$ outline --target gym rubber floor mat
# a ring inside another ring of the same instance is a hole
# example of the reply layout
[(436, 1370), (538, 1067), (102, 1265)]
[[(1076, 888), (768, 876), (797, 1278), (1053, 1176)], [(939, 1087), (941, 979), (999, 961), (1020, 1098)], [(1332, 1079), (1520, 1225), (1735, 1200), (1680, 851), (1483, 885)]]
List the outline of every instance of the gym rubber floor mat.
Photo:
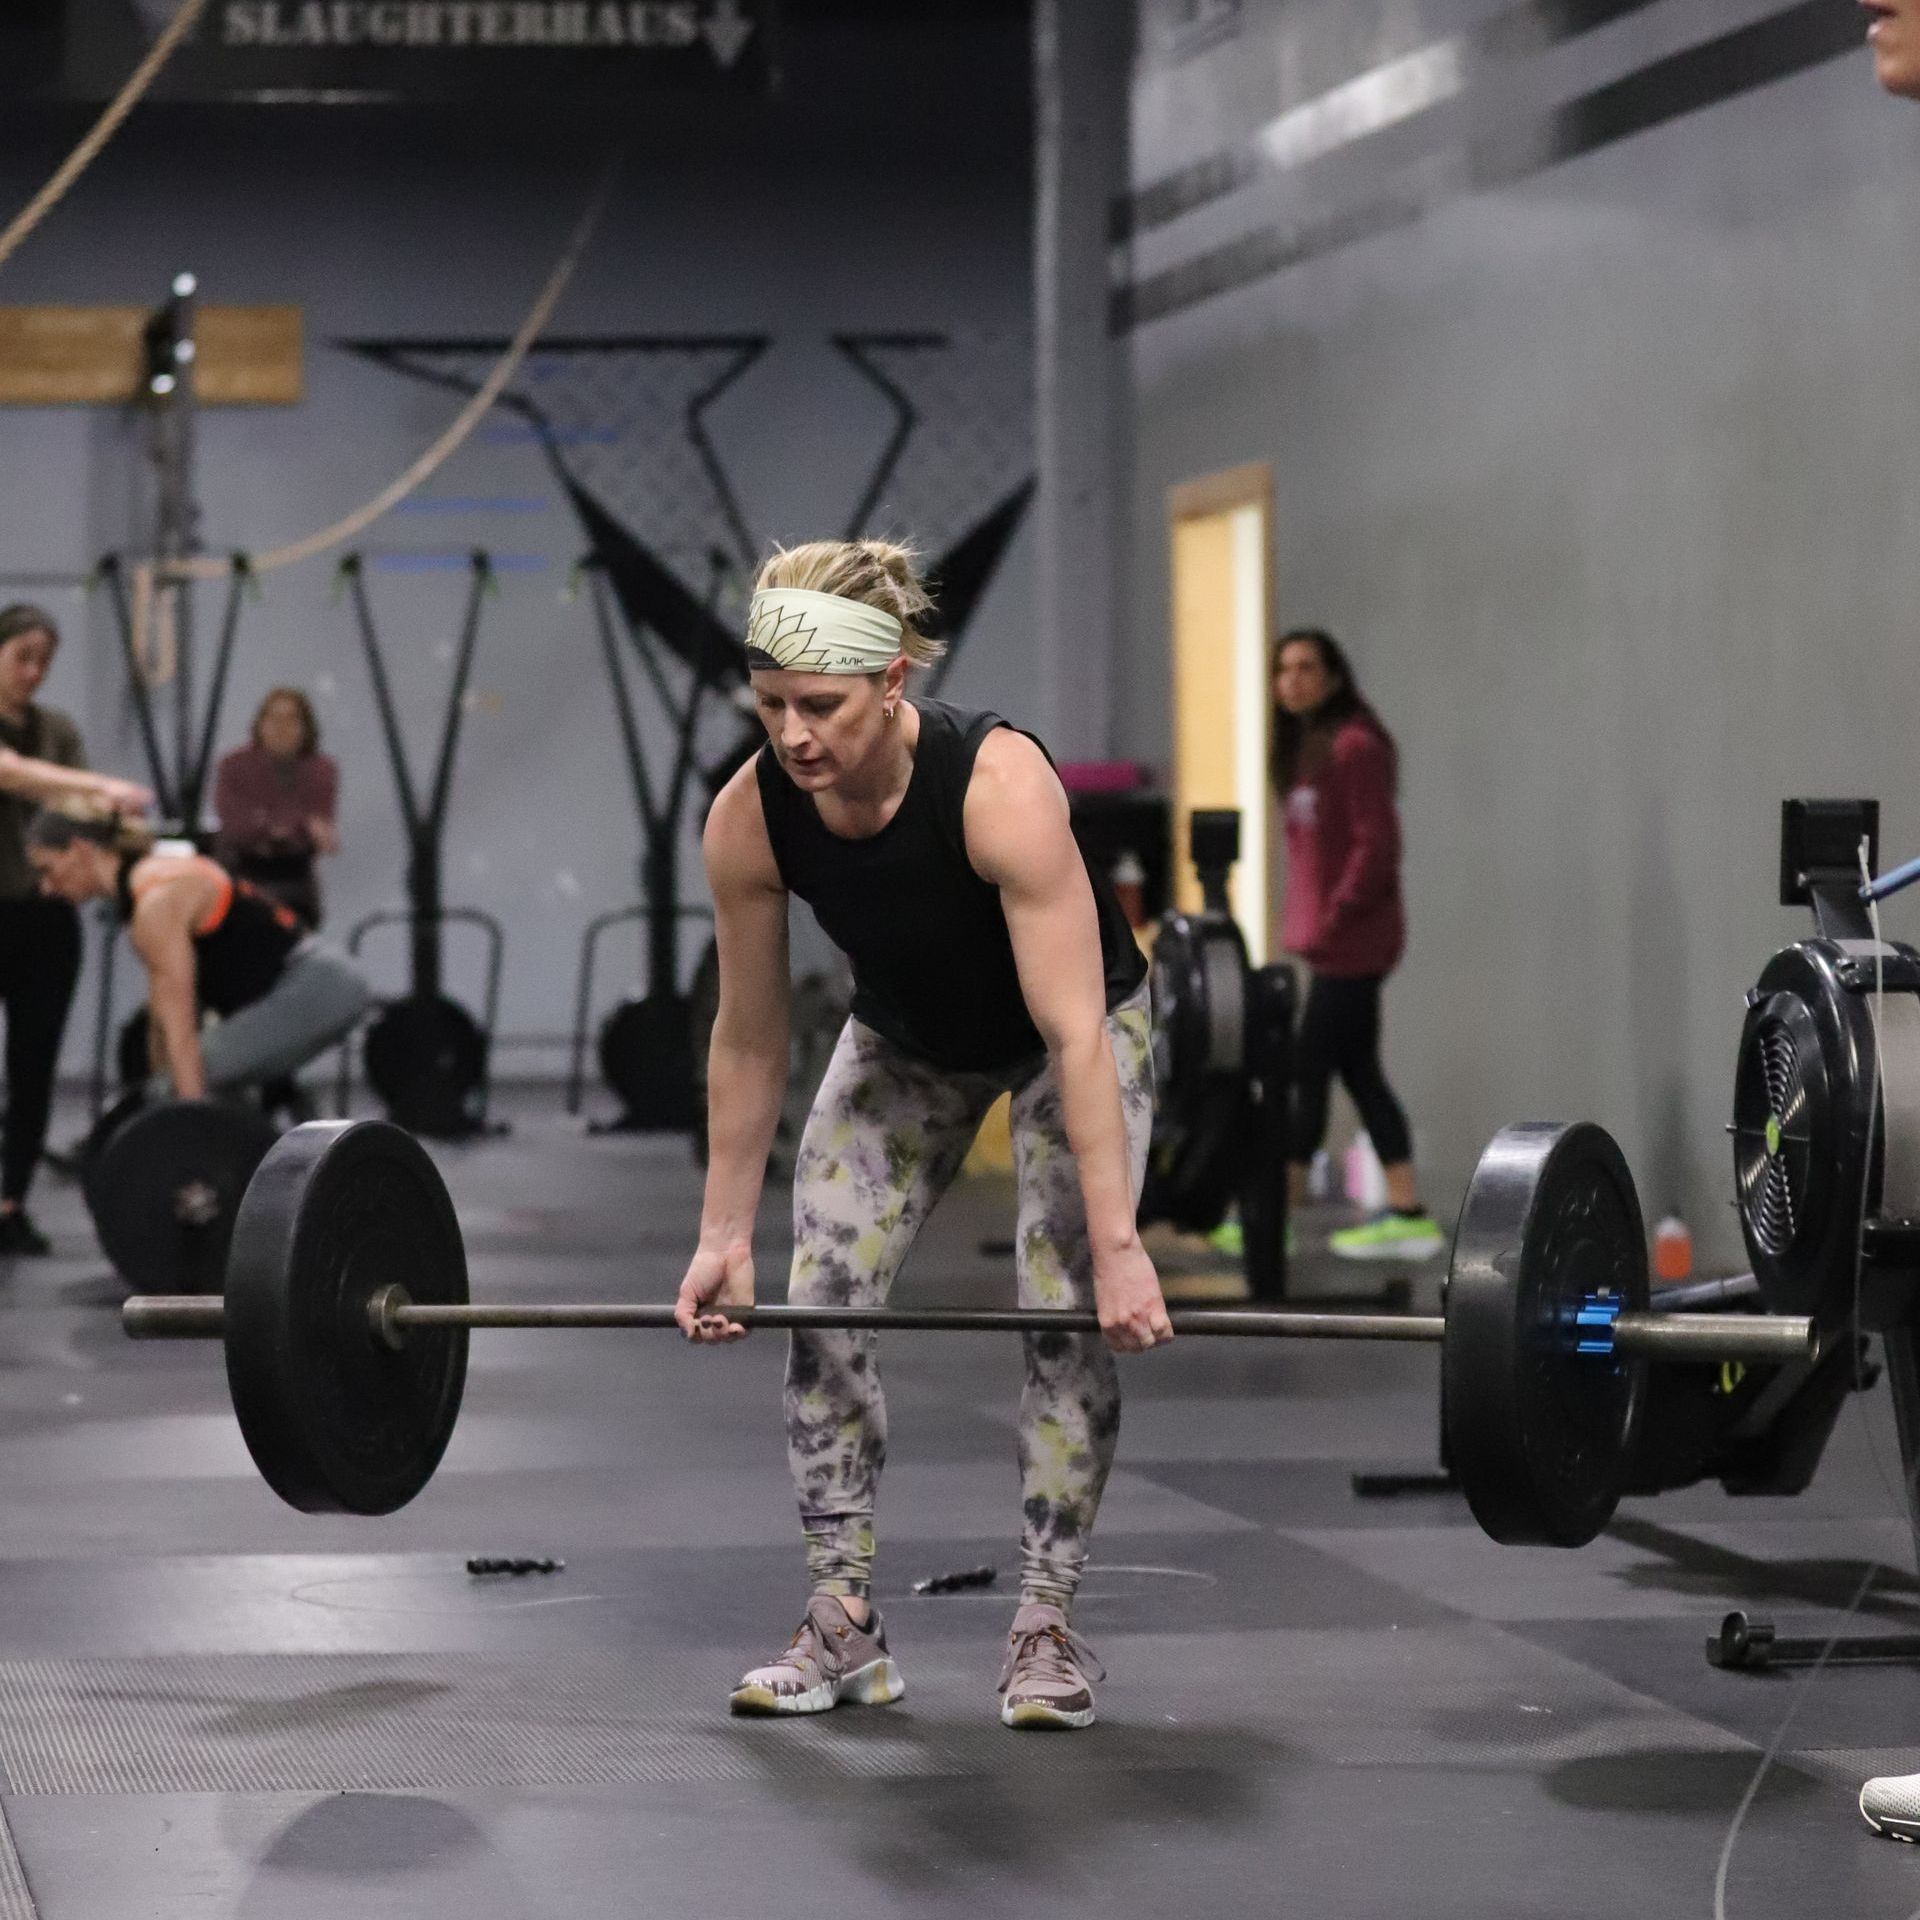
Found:
[(1412, 1473), (1436, 1472), (1433, 1460), (1358, 1461), (1237, 1459), (1225, 1458), (1209, 1462), (1154, 1462), (1135, 1467), (1142, 1477), (1262, 1526), (1284, 1529), (1403, 1529), (1409, 1526), (1471, 1528), (1475, 1525), (1463, 1495), (1456, 1490), (1397, 1494), (1390, 1497), (1356, 1498), (1352, 1483), (1355, 1471), (1380, 1472), (1389, 1467)]
[[(1619, 1522), (1581, 1551), (1496, 1547), (1475, 1530), (1409, 1522), (1403, 1529), (1292, 1529), (1294, 1536), (1383, 1581), (1415, 1582), (1435, 1602), (1485, 1620), (1508, 1622), (1624, 1618), (1698, 1620), (1703, 1632), (1734, 1606), (1756, 1611), (1843, 1604), (1869, 1560), (1902, 1569), (1912, 1538), (1897, 1517), (1866, 1515), (1845, 1521), (1797, 1520), (1791, 1503), (1767, 1502), (1765, 1519), (1642, 1531)], [(1623, 1506), (1623, 1516), (1649, 1514), (1657, 1501)], [(1896, 1592), (1913, 1577), (1896, 1572), (1888, 1586)]]
[[(1748, 1744), (1556, 1656), (1489, 1632), (1413, 1630), (1391, 1636), (1341, 1631), (1104, 1638), (1101, 1650), (1112, 1674), (1097, 1735), (1068, 1744), (1009, 1738), (989, 1714), (998, 1647), (990, 1638), (973, 1650), (899, 1648), (910, 1691), (903, 1709), (842, 1712), (795, 1724), (735, 1722), (724, 1711), (727, 1658), (677, 1654), (643, 1664), (591, 1652), (539, 1659), (415, 1654), (78, 1660), (0, 1663), (0, 1765), (12, 1794), (419, 1790), (512, 1786), (987, 1775), (1043, 1780), (1064, 1772), (1209, 1771), (1246, 1775), (1320, 1763), (1347, 1766), (1442, 1764), (1493, 1771), (1631, 1754), (1749, 1752)], [(1367, 1712), (1353, 1711), (1360, 1674), (1377, 1689)]]
[(37, 1912), (4, 1809), (0, 1807), (0, 1920), (38, 1920)]
[[(1581, 1622), (1545, 1621), (1509, 1630), (1668, 1704), (1673, 1708), (1759, 1746), (1771, 1739), (1794, 1698), (1790, 1745), (1795, 1754), (1845, 1748), (1883, 1748), (1895, 1763), (1870, 1766), (1859, 1778), (1874, 1772), (1911, 1773), (1920, 1768), (1920, 1673), (1910, 1665), (1830, 1666), (1795, 1696), (1791, 1691), (1808, 1678), (1806, 1668), (1759, 1674), (1725, 1672), (1708, 1665), (1703, 1644), (1715, 1621), (1598, 1620)], [(1841, 1613), (1766, 1608), (1782, 1633), (1822, 1639), (1837, 1629), (1860, 1635), (1912, 1631), (1912, 1621), (1857, 1617), (1843, 1625)], [(1920, 1886), (1907, 1912), (1920, 1905)]]

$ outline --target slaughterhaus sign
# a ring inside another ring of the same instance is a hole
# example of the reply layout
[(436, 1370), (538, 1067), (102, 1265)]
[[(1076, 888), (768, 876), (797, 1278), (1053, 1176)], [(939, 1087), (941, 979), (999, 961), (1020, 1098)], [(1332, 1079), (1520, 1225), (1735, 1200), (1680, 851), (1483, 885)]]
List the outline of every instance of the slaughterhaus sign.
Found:
[[(540, 90), (599, 94), (688, 88), (764, 88), (770, 79), (774, 0), (212, 0), (193, 35), (171, 60), (154, 91), (165, 98), (309, 101), (452, 100), (521, 96)], [(70, 0), (66, 71), (69, 90), (83, 96), (108, 94), (170, 17), (176, 0)]]

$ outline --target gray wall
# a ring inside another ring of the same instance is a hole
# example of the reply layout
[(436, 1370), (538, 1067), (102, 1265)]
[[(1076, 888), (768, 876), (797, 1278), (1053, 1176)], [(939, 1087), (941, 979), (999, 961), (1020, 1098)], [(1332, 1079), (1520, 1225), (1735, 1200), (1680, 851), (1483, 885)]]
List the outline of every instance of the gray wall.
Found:
[[(1388, 1062), (1410, 1105), (1434, 1189), (1450, 1200), (1494, 1127), (1519, 1117), (1593, 1116), (1621, 1132), (1650, 1210), (1682, 1205), (1708, 1258), (1736, 1258), (1724, 1135), (1743, 992), (1772, 948), (1802, 934), (1802, 919), (1774, 904), (1778, 800), (1791, 793), (1879, 795), (1889, 863), (1920, 848), (1912, 743), (1920, 682), (1920, 551), (1907, 526), (1920, 491), (1919, 112), (1878, 95), (1865, 58), (1854, 54), (1484, 192), (1440, 193), (1424, 216), (1131, 330), (1138, 414), (1133, 660), (1117, 719), (1124, 748), (1166, 756), (1166, 486), (1248, 458), (1274, 462), (1279, 618), (1326, 624), (1351, 645), (1367, 689), (1402, 742), (1411, 948), (1389, 994)], [(1175, 9), (1148, 8), (1136, 104), (1135, 182), (1145, 182), (1481, 9), (1248, 3), (1222, 44), (1180, 55)], [(1155, 272), (1230, 235), (1332, 212), (1425, 178), (1460, 132), (1525, 129), (1530, 111), (1766, 11), (1674, 3), (1482, 75), (1459, 108), (1186, 216), (1135, 245), (1133, 272)], [(1889, 910), (1887, 931), (1911, 939), (1920, 927), (1907, 902)]]
[[(208, 546), (262, 548), (318, 527), (373, 493), (435, 435), (459, 401), (333, 347), (337, 336), (504, 334), (519, 320), (556, 256), (616, 130), (630, 145), (621, 188), (555, 325), (566, 333), (733, 330), (774, 334), (776, 347), (717, 408), (711, 425), (760, 541), (841, 531), (892, 422), (882, 403), (827, 346), (835, 329), (941, 329), (955, 336), (955, 353), (902, 375), (930, 418), (875, 519), (939, 549), (1029, 469), (1030, 126), (1024, 25), (1007, 17), (872, 29), (795, 21), (778, 102), (636, 113), (627, 127), (350, 110), (155, 108), (138, 118), (0, 278), (7, 302), (146, 301), (189, 266), (212, 301), (298, 301), (307, 321), (307, 399), (296, 409), (201, 414), (201, 483)], [(447, 844), (447, 893), (507, 923), (504, 1069), (550, 1069), (570, 1012), (577, 941), (587, 918), (635, 893), (638, 829), (587, 607), (560, 596), (583, 539), (535, 449), (498, 415), (411, 506), (365, 536), (369, 549), (493, 547), (513, 564), (485, 617)], [(400, 900), (402, 857), (392, 793), (350, 610), (332, 601), (332, 558), (276, 573), (242, 631), (224, 736), (237, 740), (261, 690), (283, 679), (316, 689), (330, 746), (343, 760), (343, 853), (328, 869), (333, 926)], [(99, 410), (0, 411), (0, 570), (83, 568), (137, 533), (141, 479), (133, 429)], [(455, 572), (371, 575), (418, 764), (428, 763), (464, 582)], [(80, 716), (96, 762), (134, 771), (138, 760), (106, 606), (54, 594), (70, 633), (46, 696)], [(1031, 569), (1020, 538), (980, 612), (947, 689), (982, 704), (1015, 701), (1028, 674)], [(21, 203), (71, 143), (73, 125), (15, 118), (0, 146), (0, 207)], [(694, 470), (680, 447), (642, 510), (641, 532), (666, 539), (707, 524), (706, 503), (668, 500)], [(631, 984), (639, 943), (608, 947), (608, 991)], [(456, 934), (449, 985), (471, 1002), (478, 974)], [(390, 934), (374, 961), (383, 986), (400, 985), (403, 943)], [(687, 835), (688, 892), (701, 899), (694, 820)], [(83, 1017), (69, 1031), (70, 1066), (89, 1038)]]

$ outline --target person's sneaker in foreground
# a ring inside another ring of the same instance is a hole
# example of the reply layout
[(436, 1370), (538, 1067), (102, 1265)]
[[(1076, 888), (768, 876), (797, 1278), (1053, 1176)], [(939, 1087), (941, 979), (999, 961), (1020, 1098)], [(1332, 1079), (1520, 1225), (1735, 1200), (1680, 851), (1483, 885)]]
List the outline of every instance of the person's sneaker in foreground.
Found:
[[(1211, 1250), (1231, 1258), (1245, 1258), (1245, 1236), (1243, 1224), (1237, 1217), (1229, 1216), (1205, 1236)], [(1290, 1218), (1285, 1235), (1285, 1254), (1290, 1258), (1297, 1253), (1297, 1237), (1295, 1225)]]
[(23, 1208), (17, 1208), (0, 1214), (0, 1257), (11, 1255), (44, 1256), (52, 1254), (52, 1243), (33, 1223)]
[(902, 1697), (905, 1688), (898, 1668), (888, 1651), (879, 1614), (870, 1609), (865, 1625), (856, 1625), (837, 1596), (816, 1594), (787, 1648), (774, 1662), (746, 1673), (729, 1696), (732, 1713), (743, 1715), (807, 1714), (825, 1711), (845, 1702), (868, 1705), (886, 1704)]
[(1859, 1810), (1869, 1826), (1882, 1835), (1911, 1843), (1920, 1842), (1920, 1774), (1871, 1778), (1865, 1782), (1859, 1796)]
[(1328, 1243), (1330, 1250), (1339, 1257), (1356, 1260), (1427, 1259), (1442, 1251), (1447, 1242), (1438, 1224), (1425, 1212), (1409, 1214), (1387, 1211), (1360, 1225), (1332, 1233)]
[(1095, 1680), (1107, 1677), (1088, 1644), (1069, 1628), (1064, 1612), (1056, 1606), (1029, 1602), (1018, 1609), (1009, 1635), (1009, 1649), (999, 1683), (1001, 1724), (1011, 1728), (1084, 1728), (1093, 1725), (1096, 1715), (1088, 1669)]

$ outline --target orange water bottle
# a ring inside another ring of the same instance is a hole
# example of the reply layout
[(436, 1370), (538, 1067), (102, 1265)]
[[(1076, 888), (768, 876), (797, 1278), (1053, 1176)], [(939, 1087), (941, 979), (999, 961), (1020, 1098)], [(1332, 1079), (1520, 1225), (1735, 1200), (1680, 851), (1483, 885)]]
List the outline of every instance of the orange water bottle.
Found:
[(1656, 1281), (1662, 1283), (1681, 1283), (1691, 1277), (1693, 1252), (1690, 1230), (1678, 1216), (1669, 1214), (1658, 1222), (1653, 1233), (1652, 1256), (1653, 1275)]
[(1116, 897), (1131, 927), (1137, 930), (1145, 924), (1144, 894), (1147, 877), (1146, 869), (1135, 852), (1129, 848), (1123, 850), (1111, 870), (1110, 877)]

